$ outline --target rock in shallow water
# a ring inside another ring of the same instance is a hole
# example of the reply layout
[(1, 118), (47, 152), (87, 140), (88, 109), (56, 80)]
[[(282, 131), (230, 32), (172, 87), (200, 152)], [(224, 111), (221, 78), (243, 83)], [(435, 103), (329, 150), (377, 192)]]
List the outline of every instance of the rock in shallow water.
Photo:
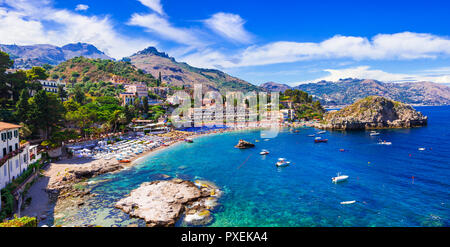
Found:
[[(167, 181), (157, 181), (144, 183), (138, 188), (132, 191), (128, 197), (122, 199), (115, 204), (116, 207), (121, 209), (132, 216), (144, 219), (148, 226), (173, 226), (181, 216), (186, 207), (190, 207), (195, 203), (194, 214), (200, 212), (201, 219), (211, 215), (206, 207), (210, 208), (211, 204), (206, 205), (203, 199), (211, 194), (210, 190), (219, 190), (216, 188), (199, 188), (192, 182), (179, 179), (175, 179)], [(202, 223), (206, 222), (210, 222), (210, 220), (203, 220)], [(205, 189), (209, 190), (205, 194)]]

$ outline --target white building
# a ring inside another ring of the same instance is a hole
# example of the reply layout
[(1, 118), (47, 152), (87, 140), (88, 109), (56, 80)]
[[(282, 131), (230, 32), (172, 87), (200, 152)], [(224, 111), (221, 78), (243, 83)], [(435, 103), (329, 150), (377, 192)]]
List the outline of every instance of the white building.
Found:
[(40, 80), (39, 81), (45, 91), (55, 93), (59, 92), (58, 91), (58, 87), (59, 85), (63, 85), (65, 88), (65, 84), (60, 81), (41, 80)]
[[(19, 135), (19, 131), (20, 125), (10, 124), (11, 123), (0, 122), (0, 189), (3, 189), (6, 185), (12, 181), (20, 175), (27, 169), (29, 164), (36, 161), (37, 155), (33, 156), (33, 160), (30, 160), (30, 146), (28, 142), (24, 145), (20, 145)], [(31, 149), (37, 149), (35, 147)], [(32, 151), (36, 153), (36, 150)]]

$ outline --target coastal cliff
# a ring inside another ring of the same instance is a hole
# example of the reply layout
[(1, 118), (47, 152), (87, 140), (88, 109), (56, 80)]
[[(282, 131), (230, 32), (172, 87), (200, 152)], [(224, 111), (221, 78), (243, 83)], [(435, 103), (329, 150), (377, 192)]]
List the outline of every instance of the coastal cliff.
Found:
[(397, 128), (403, 128), (418, 127), (427, 125), (427, 117), (418, 112), (409, 105), (379, 96), (370, 96), (363, 99), (359, 100), (353, 104), (344, 108), (339, 111), (327, 113), (324, 117), (324, 121), (315, 127), (326, 129), (351, 130), (366, 129)]

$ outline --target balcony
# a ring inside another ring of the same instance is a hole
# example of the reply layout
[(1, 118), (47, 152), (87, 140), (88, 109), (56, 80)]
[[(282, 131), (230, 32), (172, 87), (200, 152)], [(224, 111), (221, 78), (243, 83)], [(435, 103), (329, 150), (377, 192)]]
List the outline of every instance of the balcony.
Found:
[(20, 148), (11, 152), (7, 154), (2, 158), (0, 160), (0, 166), (2, 166), (10, 159), (18, 155), (24, 151), (26, 147), (27, 146), (21, 146)]

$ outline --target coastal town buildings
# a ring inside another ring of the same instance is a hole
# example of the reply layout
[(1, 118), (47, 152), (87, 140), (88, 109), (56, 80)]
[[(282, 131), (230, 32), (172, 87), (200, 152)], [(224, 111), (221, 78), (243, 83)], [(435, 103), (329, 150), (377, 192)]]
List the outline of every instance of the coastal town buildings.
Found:
[(128, 84), (124, 86), (125, 90), (125, 92), (119, 94), (119, 98), (121, 99), (122, 103), (122, 105), (125, 105), (134, 104), (135, 99), (138, 98), (142, 101), (144, 97), (146, 97), (148, 101), (148, 87), (143, 83), (138, 83), (136, 84)]
[[(19, 130), (22, 126), (14, 124), (4, 122), (0, 122), (0, 137), (1, 135), (0, 144), (0, 189), (4, 188), (8, 184), (24, 172), (28, 167), (32, 163), (36, 161), (38, 157), (37, 150), (37, 146), (32, 146), (28, 143), (20, 144), (19, 135)], [(30, 150), (33, 155), (30, 156)]]
[(173, 93), (173, 90), (171, 88), (167, 87), (150, 87), (149, 86), (148, 91), (163, 98), (167, 98), (167, 96)]

